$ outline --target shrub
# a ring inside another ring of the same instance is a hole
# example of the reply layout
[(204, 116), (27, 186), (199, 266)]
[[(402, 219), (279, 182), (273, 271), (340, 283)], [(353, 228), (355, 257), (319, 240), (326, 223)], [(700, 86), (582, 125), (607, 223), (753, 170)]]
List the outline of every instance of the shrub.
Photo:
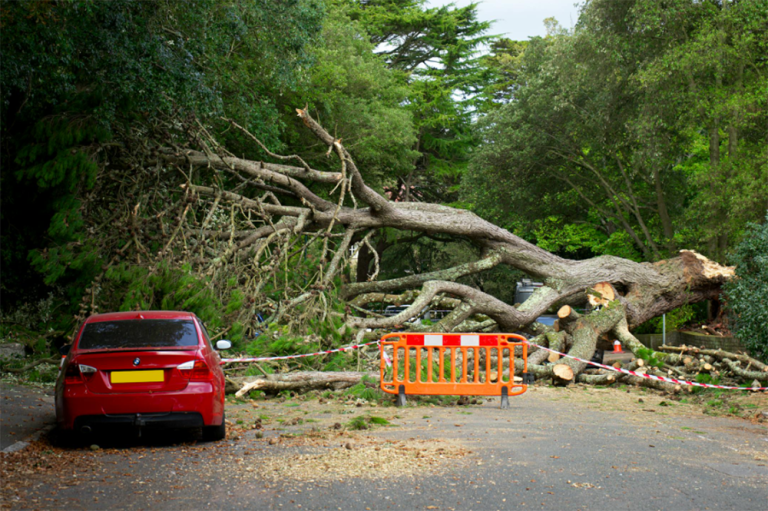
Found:
[(725, 284), (725, 291), (734, 333), (753, 356), (764, 361), (768, 361), (768, 214), (765, 222), (761, 225), (749, 223), (744, 238), (731, 255), (729, 262), (736, 265), (736, 277)]

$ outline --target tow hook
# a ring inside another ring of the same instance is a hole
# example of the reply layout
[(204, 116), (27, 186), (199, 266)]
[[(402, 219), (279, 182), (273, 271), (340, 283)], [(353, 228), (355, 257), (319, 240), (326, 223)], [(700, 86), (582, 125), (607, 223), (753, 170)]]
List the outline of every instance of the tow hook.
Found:
[(138, 438), (141, 438), (142, 434), (142, 429), (146, 424), (145, 420), (140, 416), (142, 415), (137, 413), (134, 422), (134, 426), (138, 428)]

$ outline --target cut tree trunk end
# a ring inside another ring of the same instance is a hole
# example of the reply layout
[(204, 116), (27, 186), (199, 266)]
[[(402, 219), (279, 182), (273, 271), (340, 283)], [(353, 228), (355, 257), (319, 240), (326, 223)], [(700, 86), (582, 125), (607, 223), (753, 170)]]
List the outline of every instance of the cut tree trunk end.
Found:
[(552, 369), (553, 380), (553, 384), (558, 385), (566, 385), (574, 380), (574, 373), (573, 369), (569, 366), (564, 364), (556, 364)]

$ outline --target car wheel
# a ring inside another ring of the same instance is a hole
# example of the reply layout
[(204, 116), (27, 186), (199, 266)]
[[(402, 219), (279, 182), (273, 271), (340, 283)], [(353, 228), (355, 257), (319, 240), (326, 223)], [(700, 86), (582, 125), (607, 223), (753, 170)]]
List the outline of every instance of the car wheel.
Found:
[(226, 425), (225, 414), (222, 414), (222, 421), (220, 425), (216, 426), (207, 426), (203, 427), (203, 440), (208, 441), (216, 441), (224, 439), (226, 436)]

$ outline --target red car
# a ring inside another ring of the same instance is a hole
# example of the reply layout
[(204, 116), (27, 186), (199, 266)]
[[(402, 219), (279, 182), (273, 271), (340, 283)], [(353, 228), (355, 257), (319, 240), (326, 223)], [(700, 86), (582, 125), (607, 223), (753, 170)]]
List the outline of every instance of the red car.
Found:
[[(81, 327), (72, 346), (62, 349), (66, 356), (56, 384), (56, 412), (58, 427), (65, 432), (89, 433), (119, 426), (138, 428), (139, 434), (143, 428), (202, 428), (204, 440), (219, 440), (225, 437), (224, 391), (225, 383), (219, 356), (213, 348), (203, 323), (193, 313), (169, 311), (145, 311), (101, 314), (89, 317)], [(215, 349), (229, 349), (230, 341), (219, 340)]]

